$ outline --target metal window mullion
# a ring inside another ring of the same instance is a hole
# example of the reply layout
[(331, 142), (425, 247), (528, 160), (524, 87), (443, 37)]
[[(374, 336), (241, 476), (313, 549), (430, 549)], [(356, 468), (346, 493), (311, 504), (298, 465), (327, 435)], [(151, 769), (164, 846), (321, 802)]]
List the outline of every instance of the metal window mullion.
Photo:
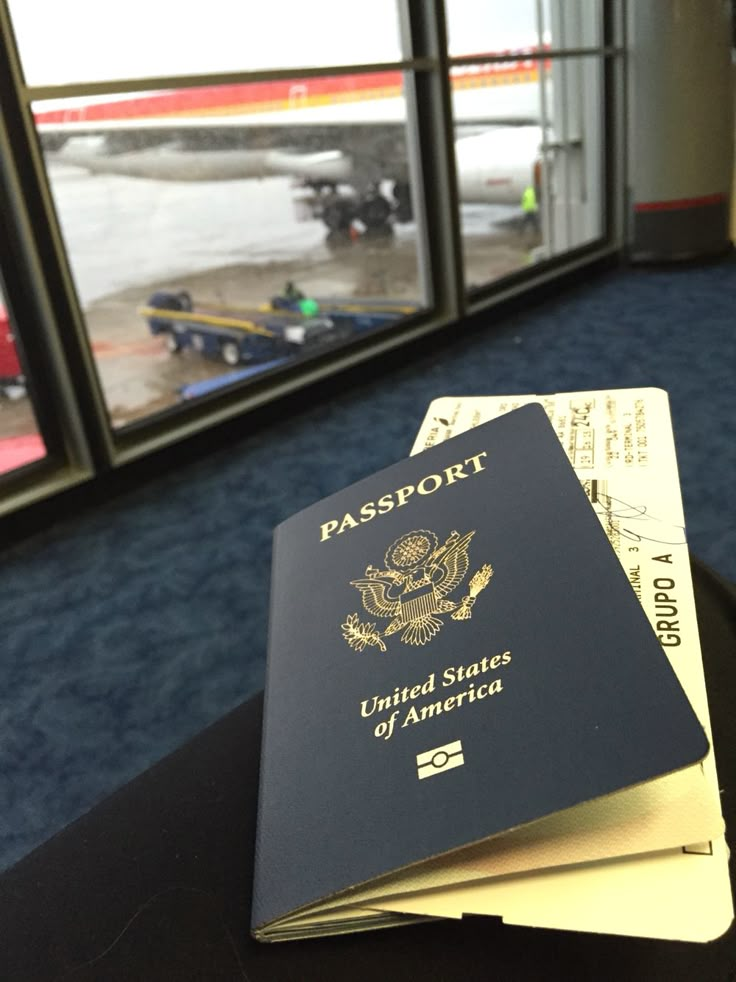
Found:
[(627, 0), (609, 0), (604, 6), (604, 31), (606, 38), (621, 54), (604, 59), (604, 127), (606, 150), (604, 165), (604, 214), (606, 234), (616, 243), (623, 258), (628, 242), (628, 129), (626, 125), (627, 115), (629, 111), (626, 64), (628, 44), (627, 29)]
[(41, 267), (34, 249), (31, 225), (25, 209), (6, 129), (7, 113), (0, 115), (0, 213), (3, 219), (4, 234), (0, 250), (0, 262), (6, 307), (23, 356), (23, 369), (27, 376), (27, 387), (35, 421), (47, 456), (31, 469), (2, 474), (3, 490), (0, 506), (0, 515), (92, 476), (92, 460), (70, 380), (64, 369), (64, 361), (56, 333)]
[(447, 30), (443, 5), (426, 0), (397, 0), (403, 52), (410, 52), (414, 63), (432, 66), (410, 73), (405, 86), (407, 108), (408, 152), (418, 156), (417, 170), (421, 173), (421, 225), (424, 231), (423, 249), (428, 267), (434, 313), (440, 320), (457, 319), (463, 316), (466, 308), (462, 254), (459, 200), (457, 185), (453, 113), (447, 49)]
[[(544, 165), (541, 172), (542, 188), (542, 227), (547, 241), (551, 244), (553, 240), (553, 220), (550, 172), (552, 167), (554, 156), (548, 144), (550, 125), (547, 101), (547, 88), (543, 59), (538, 59), (537, 64), (541, 69), (539, 76), (540, 122), (542, 137), (541, 152)], [(542, 38), (545, 28), (544, 9), (542, 0), (536, 0), (536, 13), (538, 36)]]
[(493, 64), (516, 63), (526, 61), (537, 61), (541, 59), (560, 60), (585, 56), (605, 56), (622, 53), (615, 45), (598, 45), (557, 48), (519, 51), (515, 54), (480, 54), (453, 56), (449, 58), (449, 62), (452, 67), (468, 67), (478, 64)]
[(78, 298), (47, 175), (34, 132), (23, 149), (26, 171), (23, 194), (27, 206), (35, 217), (31, 219), (34, 231), (34, 245), (53, 311), (55, 341), (64, 358), (61, 369), (70, 382), (97, 470), (104, 470), (114, 462), (114, 447), (105, 400), (98, 375), (84, 316)]
[(217, 73), (169, 75), (56, 84), (24, 85), (25, 96), (29, 101), (106, 95), (143, 91), (147, 92), (168, 89), (201, 88), (224, 85), (287, 81), (294, 79), (305, 79), (430, 69), (434, 66), (429, 58), (418, 58), (386, 62), (308, 67), (295, 66), (291, 68), (250, 71), (237, 70)]
[[(5, 153), (6, 161), (12, 163), (17, 184), (17, 197), (22, 206), (28, 243), (25, 261), (36, 280), (38, 296), (47, 298), (48, 316), (44, 324), (45, 336), (43, 340), (53, 361), (57, 398), (63, 398), (66, 416), (80, 421), (84, 431), (84, 456), (92, 461), (95, 471), (112, 465), (114, 450), (106, 409), (60, 231), (30, 107), (23, 96), (24, 85), (21, 65), (5, 0), (0, 0), (0, 53), (3, 58), (0, 80), (5, 105), (4, 122), (7, 129), (8, 148)], [(80, 433), (68, 435), (78, 444)]]

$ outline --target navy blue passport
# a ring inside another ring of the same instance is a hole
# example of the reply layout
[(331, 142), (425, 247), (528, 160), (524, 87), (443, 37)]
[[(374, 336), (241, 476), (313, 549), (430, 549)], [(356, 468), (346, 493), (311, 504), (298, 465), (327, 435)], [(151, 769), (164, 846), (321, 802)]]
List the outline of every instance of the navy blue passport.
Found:
[(270, 619), (252, 925), (255, 938), (280, 940), (403, 923), (411, 917), (350, 909), (351, 890), (575, 805), (643, 782), (702, 760), (708, 741), (544, 412), (535, 403), (509, 413), (377, 473), (309, 507), (278, 526), (274, 533)]

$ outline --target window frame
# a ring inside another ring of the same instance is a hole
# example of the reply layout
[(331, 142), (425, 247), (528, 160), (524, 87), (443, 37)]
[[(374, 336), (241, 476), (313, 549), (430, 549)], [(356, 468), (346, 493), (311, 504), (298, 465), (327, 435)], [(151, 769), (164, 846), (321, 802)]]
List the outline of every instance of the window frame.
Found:
[[(190, 76), (124, 79), (54, 86), (25, 84), (6, 0), (0, 0), (0, 105), (4, 119), (0, 127), (0, 210), (10, 209), (8, 227), (14, 260), (0, 253), (0, 264), (14, 262), (12, 281), (8, 283), (8, 305), (21, 336), (33, 381), (39, 426), (49, 453), (42, 467), (23, 468), (0, 483), (0, 513), (7, 512), (171, 446), (224, 421), (248, 413), (401, 346), (416, 345), (434, 332), (454, 330), (465, 316), (485, 311), (527, 292), (531, 295), (554, 279), (620, 254), (623, 248), (625, 167), (624, 137), (623, 2), (602, 0), (603, 31), (600, 46), (545, 51), (545, 58), (594, 56), (603, 63), (603, 234), (597, 241), (466, 293), (454, 148), (450, 69), (455, 65), (509, 61), (518, 55), (449, 56), (444, 6), (424, 0), (397, 0), (403, 59), (394, 62)], [(405, 80), (407, 150), (419, 208), (417, 220), (420, 267), (432, 289), (431, 305), (380, 334), (234, 387), (115, 430), (111, 426), (59, 225), (33, 119), (32, 104), (45, 99), (359, 73), (388, 71), (403, 71)]]

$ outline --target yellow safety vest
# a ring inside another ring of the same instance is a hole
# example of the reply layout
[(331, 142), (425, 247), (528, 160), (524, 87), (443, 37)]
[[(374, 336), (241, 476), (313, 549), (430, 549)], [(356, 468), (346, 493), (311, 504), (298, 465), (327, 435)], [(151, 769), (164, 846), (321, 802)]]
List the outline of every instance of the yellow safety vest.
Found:
[(525, 213), (535, 212), (537, 209), (537, 203), (535, 190), (531, 185), (524, 190), (521, 203), (522, 209)]

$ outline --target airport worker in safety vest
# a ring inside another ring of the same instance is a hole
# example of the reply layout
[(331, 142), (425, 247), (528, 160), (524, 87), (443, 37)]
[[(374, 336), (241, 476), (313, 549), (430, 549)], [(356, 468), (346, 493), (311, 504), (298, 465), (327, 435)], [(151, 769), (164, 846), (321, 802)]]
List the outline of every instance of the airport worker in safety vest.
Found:
[(538, 213), (538, 206), (536, 192), (533, 186), (529, 185), (525, 189), (522, 195), (521, 205), (523, 216), (522, 230), (529, 228), (536, 232), (539, 228)]

